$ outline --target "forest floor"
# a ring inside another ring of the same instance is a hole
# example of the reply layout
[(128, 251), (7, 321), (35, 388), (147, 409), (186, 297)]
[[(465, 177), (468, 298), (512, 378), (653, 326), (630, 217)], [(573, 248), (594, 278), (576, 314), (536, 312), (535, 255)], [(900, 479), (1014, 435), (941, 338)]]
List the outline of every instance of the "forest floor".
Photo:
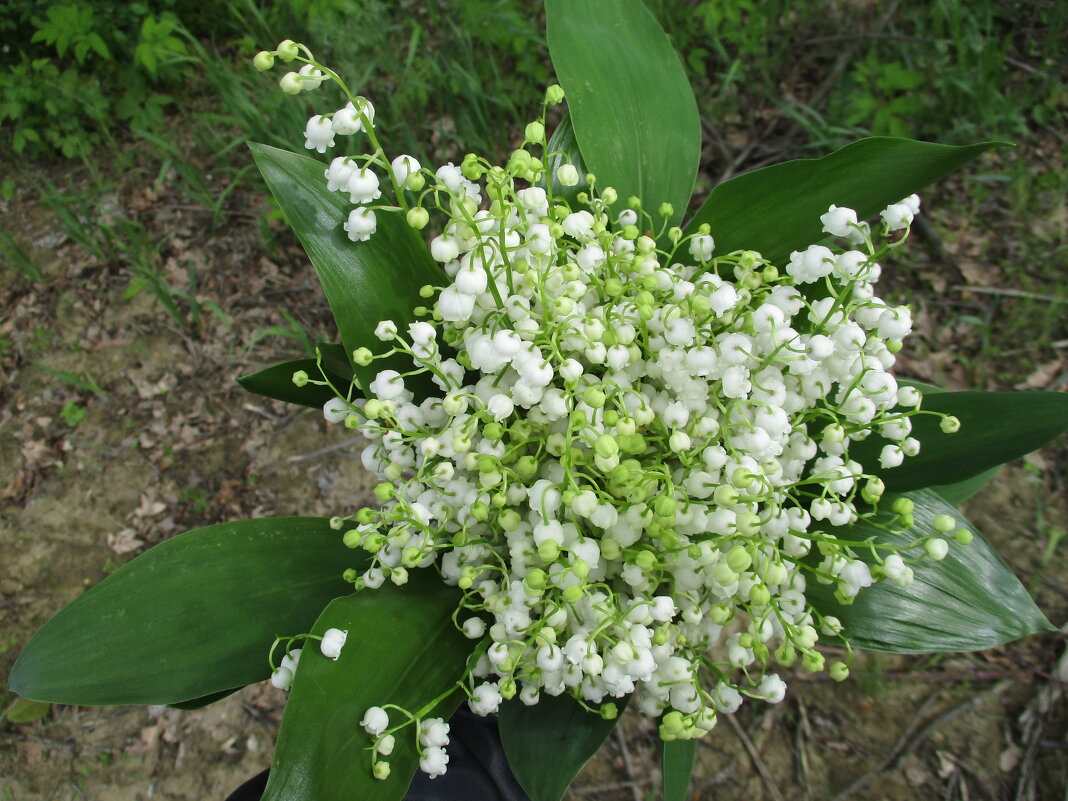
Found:
[[(244, 394), (233, 379), (278, 360), (301, 356), (299, 343), (279, 330), (331, 339), (328, 314), (313, 272), (295, 241), (268, 213), (268, 198), (249, 189), (232, 193), (219, 217), (183, 203), (167, 184), (116, 178), (109, 202), (116, 213), (136, 220), (153, 246), (153, 265), (170, 287), (199, 298), (202, 317), (168, 315), (148, 290), (127, 298), (128, 263), (82, 247), (27, 181), (0, 208), (0, 224), (44, 274), (31, 282), (11, 270), (0, 271), (0, 673), (4, 678), (30, 634), (62, 606), (152, 544), (181, 531), (220, 521), (267, 515), (330, 515), (366, 502), (372, 481), (359, 464), (359, 442), (327, 427), (320, 415)], [(692, 798), (712, 801), (771, 799), (1064, 799), (1068, 778), (1068, 660), (1062, 631), (974, 654), (927, 656), (862, 655), (844, 685), (797, 673), (783, 704), (748, 704), (701, 742)], [(913, 304), (918, 329), (899, 361), (898, 373), (953, 388), (1066, 390), (1068, 378), (1064, 296), (1048, 276), (1067, 278), (1065, 266), (1038, 265), (1029, 282), (1019, 277), (1036, 255), (1019, 251), (1021, 225), (1030, 241), (1056, 241), (1063, 257), (1064, 206), (1025, 220), (1013, 217), (1013, 205), (994, 191), (976, 202), (959, 176), (924, 197), (928, 223), (887, 274), (885, 296)], [(0, 801), (219, 800), (269, 763), (285, 696), (260, 684), (195, 713), (152, 707), (91, 708), (54, 706), (34, 721), (0, 723)], [(1068, 528), (1068, 442), (1063, 439), (1009, 467), (964, 511), (1006, 559), (1055, 626), (1068, 621), (1068, 549), (1056, 545)], [(653, 726), (629, 713), (622, 726), (574, 784), (568, 798), (640, 801), (658, 796)], [(1054, 142), (1020, 155), (1041, 170), (1058, 150)], [(80, 176), (57, 170), (52, 178), (64, 192), (78, 192)], [(974, 170), (997, 171), (993, 158)]]

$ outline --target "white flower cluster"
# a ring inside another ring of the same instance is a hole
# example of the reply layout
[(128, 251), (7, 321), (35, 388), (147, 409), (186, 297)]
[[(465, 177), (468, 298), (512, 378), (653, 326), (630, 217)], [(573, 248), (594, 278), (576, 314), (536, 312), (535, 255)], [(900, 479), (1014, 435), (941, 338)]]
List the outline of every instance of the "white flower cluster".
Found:
[[(886, 209), (878, 238), (852, 209), (831, 206), (821, 222), (845, 247), (814, 244), (778, 266), (752, 251), (717, 254), (708, 226), (688, 236), (659, 222), (633, 197), (623, 206), (610, 186), (568, 202), (558, 190), (578, 183), (570, 163), (550, 171), (524, 147), (501, 168), (471, 156), (430, 173), (407, 155), (389, 162), (375, 142), (359, 169), (337, 158), (326, 172), (327, 185), (361, 204), (379, 198), (379, 183), (366, 165), (377, 164), (391, 178), (398, 206), (414, 228), (426, 226), (431, 208), (447, 215), (428, 247), (443, 269), (441, 286), (422, 288), (428, 305), (404, 331), (387, 319), (376, 328), (381, 353), (359, 347), (352, 356), (361, 365), (401, 352), (413, 362), (411, 371), (380, 370), (359, 399), (335, 398), (324, 409), (327, 419), (358, 429), (368, 440), (362, 463), (383, 480), (375, 491), (382, 507), (359, 510), (343, 539), (371, 556), (368, 569), (345, 573), (358, 589), (406, 583), (410, 569), (433, 569), (464, 593), (457, 623), (469, 638), (484, 643), (467, 677), (469, 705), (477, 714), (493, 714), (505, 698), (535, 705), (542, 693), (570, 696), (612, 718), (616, 700), (640, 689), (640, 711), (659, 718), (663, 739), (699, 737), (747, 697), (779, 702), (786, 687), (773, 665), (825, 668), (817, 640), (842, 634), (838, 620), (820, 616), (805, 599), (809, 582), (831, 583), (844, 603), (880, 578), (905, 586), (913, 580), (909, 560), (892, 547), (868, 546), (872, 567), (832, 533), (880, 502), (884, 484), (849, 457), (850, 444), (876, 433), (890, 441), (879, 459), (888, 468), (920, 450), (909, 423), (922, 398), (887, 372), (912, 324), (909, 309), (884, 303), (874, 292), (882, 257), (919, 208), (915, 195)], [(445, 771), (443, 737), (420, 734), (421, 767), (433, 776)], [(934, 559), (943, 555), (948, 528), (917, 537)], [(393, 735), (375, 707), (363, 724), (376, 739)], [(897, 529), (913, 526), (909, 500), (893, 503)], [(529, 124), (525, 145), (545, 148), (544, 123)], [(350, 216), (345, 228), (354, 240), (372, 235)], [(835, 679), (846, 678), (846, 663), (826, 665)], [(404, 189), (424, 190), (410, 207)]]

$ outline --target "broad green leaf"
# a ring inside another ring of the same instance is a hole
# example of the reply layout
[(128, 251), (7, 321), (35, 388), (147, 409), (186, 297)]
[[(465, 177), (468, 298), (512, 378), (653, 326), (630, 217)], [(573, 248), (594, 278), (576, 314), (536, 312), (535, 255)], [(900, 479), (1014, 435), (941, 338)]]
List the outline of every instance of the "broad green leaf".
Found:
[(573, 187), (566, 187), (554, 182), (551, 187), (553, 193), (566, 199), (569, 203), (575, 204), (579, 192), (589, 191), (589, 184), (584, 180), (588, 171), (576, 140), (574, 129), (570, 116), (565, 113), (549, 139), (546, 150), (547, 156), (546, 164), (549, 175), (553, 175), (558, 167), (563, 164), (570, 164), (575, 166), (580, 176), (579, 182)]
[(200, 709), (225, 698), (242, 689), (242, 687), (239, 687), (217, 692), (184, 701), (167, 704), (172, 708), (187, 711)]
[(941, 416), (921, 414), (912, 417), (913, 435), (923, 446), (916, 457), (907, 457), (900, 467), (884, 470), (879, 465), (879, 453), (888, 442), (876, 434), (850, 447), (850, 456), (865, 466), (866, 470), (881, 476), (889, 491), (898, 492), (932, 486), (941, 486), (962, 482), (1041, 447), (1068, 429), (1068, 394), (1053, 392), (990, 392), (967, 391), (926, 393), (921, 407), (923, 411), (956, 416), (961, 422), (961, 429), (955, 434), (944, 434), (940, 428)]
[(951, 484), (934, 486), (930, 488), (939, 495), (951, 505), (957, 507), (981, 491), (997, 474), (1001, 470), (999, 465), (962, 481)]
[[(311, 631), (319, 636), (330, 627), (348, 631), (348, 638), (336, 663), (321, 655), (314, 641), (304, 647), (280, 730), (270, 779), (262, 801), (348, 801), (352, 799), (397, 800), (403, 797), (418, 764), (416, 727), (408, 726), (395, 733), (395, 749), (388, 759), (392, 771), (385, 781), (371, 776), (371, 737), (359, 724), (368, 707), (395, 704), (415, 714), (439, 697), (446, 696), (430, 716), (450, 717), (464, 695), (448, 692), (462, 676), (474, 644), (457, 631), (451, 617), (461, 599), (457, 591), (444, 585), (432, 570), (412, 571), (408, 584), (399, 588), (387, 584), (376, 590), (366, 589), (330, 603)], [(399, 712), (390, 711), (391, 726), (403, 722)]]
[[(366, 242), (351, 242), (342, 227), (352, 207), (343, 194), (327, 191), (322, 162), (291, 152), (255, 143), (249, 145), (264, 179), (308, 255), (318, 275), (347, 353), (361, 346), (379, 352), (384, 346), (372, 333), (381, 320), (392, 320), (402, 332), (416, 319), (412, 309), (426, 302), (417, 294), (422, 285), (440, 285), (444, 278), (419, 236), (398, 212), (377, 211), (377, 232)], [(356, 377), (364, 389), (378, 371), (389, 368), (404, 372), (411, 370), (411, 360), (398, 354), (365, 367), (355, 366)]]
[(675, 209), (670, 224), (677, 224), (685, 211), (693, 189), (701, 151), (701, 128), (695, 99), (681, 62), (660, 25), (641, 0), (546, 0), (547, 41), (555, 72), (566, 93), (569, 112), (587, 168), (596, 175), (598, 187), (611, 186), (617, 190), (621, 204), (635, 194), (660, 225), (657, 209), (661, 203), (670, 202)]
[(991, 142), (959, 147), (888, 137), (871, 137), (854, 142), (822, 158), (794, 160), (745, 173), (717, 186), (687, 226), (687, 232), (693, 232), (700, 224), (709, 223), (718, 255), (742, 249), (756, 250), (775, 264), (788, 257), (790, 253), (826, 238), (820, 218), (832, 204), (855, 209), (862, 220), (933, 183), (988, 150), (1006, 143)]
[[(517, 698), (502, 704), (499, 713), (499, 726), (502, 742), (509, 765), (520, 785), (533, 801), (559, 801), (575, 776), (598, 749), (618, 722), (618, 717), (608, 720), (586, 710), (567, 694), (554, 697), (542, 693), (538, 703), (528, 707)], [(620, 715), (629, 697), (617, 702)]]
[(697, 739), (667, 741), (659, 740), (659, 747), (662, 779), (663, 801), (686, 801), (688, 795), (698, 743)]
[[(811, 580), (806, 594), (821, 614), (837, 616), (843, 622), (845, 634), (855, 648), (910, 653), (958, 652), (986, 649), (1030, 634), (1053, 629), (1009, 567), (963, 516), (931, 489), (906, 494), (915, 502), (915, 534), (933, 533), (933, 518), (940, 513), (954, 516), (960, 526), (973, 532), (974, 541), (966, 547), (951, 541), (948, 554), (941, 562), (925, 558), (910, 565), (916, 574), (913, 584), (903, 589), (884, 581), (862, 590), (850, 606), (839, 605), (828, 587)], [(837, 537), (852, 540), (874, 539), (876, 543), (906, 545), (912, 538), (889, 534), (863, 521), (847, 528), (829, 529)], [(857, 549), (859, 558), (871, 559), (863, 549)]]
[(308, 384), (300, 388), (293, 383), (292, 375), (302, 369), (312, 380), (321, 381), (325, 377), (335, 389), (345, 395), (351, 384), (352, 368), (345, 356), (343, 347), (336, 345), (318, 344), (321, 355), (320, 363), (315, 359), (302, 359), (283, 362), (250, 375), (239, 377), (237, 382), (249, 392), (277, 400), (319, 409), (336, 394), (330, 386)]
[(326, 603), (351, 588), (340, 576), (345, 568), (355, 566), (360, 557), (343, 545), (341, 536), (324, 519), (289, 517), (239, 521), (197, 529), (166, 540), (124, 566), (63, 609), (37, 632), (20, 656), (10, 675), (9, 688), (25, 697), (56, 703), (91, 705), (181, 703), (264, 680), (269, 674), (267, 653), (276, 635), (306, 632)]

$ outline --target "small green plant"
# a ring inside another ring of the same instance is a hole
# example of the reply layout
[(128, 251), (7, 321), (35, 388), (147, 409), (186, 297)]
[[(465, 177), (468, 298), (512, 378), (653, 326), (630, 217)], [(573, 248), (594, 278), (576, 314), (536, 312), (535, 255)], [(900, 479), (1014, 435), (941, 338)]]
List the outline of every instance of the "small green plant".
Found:
[(0, 231), (0, 256), (6, 264), (28, 282), (35, 283), (43, 281), (45, 277), (39, 266), (27, 255), (13, 238), (5, 231)]
[(86, 408), (73, 401), (66, 402), (61, 410), (60, 415), (69, 428), (74, 428), (86, 417), (88, 412)]

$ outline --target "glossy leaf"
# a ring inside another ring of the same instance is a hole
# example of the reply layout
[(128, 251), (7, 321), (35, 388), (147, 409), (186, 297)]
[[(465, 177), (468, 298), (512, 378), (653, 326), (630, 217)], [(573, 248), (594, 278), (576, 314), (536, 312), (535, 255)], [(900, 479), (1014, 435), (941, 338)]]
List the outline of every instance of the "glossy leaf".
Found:
[(820, 218), (832, 204), (855, 209), (862, 220), (951, 173), (989, 149), (1005, 144), (994, 142), (958, 147), (887, 137), (871, 137), (854, 142), (822, 158), (794, 160), (745, 173), (717, 186), (686, 227), (691, 232), (704, 223), (709, 223), (718, 255), (741, 249), (756, 250), (776, 264), (793, 252), (826, 238)]
[(688, 740), (658, 741), (661, 767), (663, 797), (663, 801), (687, 801), (698, 744), (696, 738)]
[(227, 697), (239, 691), (243, 687), (239, 687), (217, 692), (184, 701), (172, 703), (167, 705), (172, 708), (185, 711), (189, 711), (203, 708)]
[[(853, 604), (844, 607), (835, 600), (828, 586), (810, 580), (806, 594), (821, 614), (838, 616), (853, 647), (907, 653), (959, 652), (986, 649), (1037, 632), (1053, 629), (1009, 567), (958, 511), (930, 489), (907, 494), (915, 503), (915, 534), (933, 533), (933, 518), (940, 513), (954, 516), (960, 527), (973, 531), (974, 541), (967, 547), (951, 542), (947, 556), (941, 562), (926, 558), (910, 565), (915, 573), (915, 581), (905, 589), (888, 582), (880, 582), (861, 591)], [(837, 537), (852, 540), (874, 539), (876, 543), (906, 545), (912, 538), (893, 535), (864, 522), (849, 527), (829, 530)], [(857, 548), (859, 557), (869, 560), (871, 555)]]
[[(607, 720), (586, 710), (567, 694), (554, 697), (542, 693), (538, 703), (528, 707), (517, 698), (502, 704), (499, 713), (499, 724), (502, 743), (510, 766), (518, 782), (533, 801), (559, 801), (575, 776), (598, 749), (617, 724), (618, 718)], [(617, 703), (620, 715), (630, 696)]]
[(999, 465), (962, 481), (945, 485), (937, 485), (930, 487), (951, 505), (957, 507), (977, 494), (1001, 471)]
[[(342, 227), (353, 206), (342, 193), (327, 191), (322, 162), (295, 153), (256, 143), (249, 145), (262, 175), (316, 269), (347, 354), (361, 346), (380, 351), (384, 345), (374, 337), (374, 329), (381, 320), (392, 320), (402, 332), (415, 318), (413, 308), (426, 302), (417, 294), (423, 284), (439, 285), (443, 277), (417, 232), (408, 226), (402, 213), (377, 211), (377, 232), (366, 242), (351, 242)], [(403, 372), (411, 369), (410, 359), (400, 354), (354, 369), (363, 389), (378, 371), (389, 368)]]
[(28, 698), (56, 703), (92, 705), (127, 704), (177, 704), (261, 681), (269, 676), (267, 653), (276, 635), (306, 632), (327, 602), (351, 588), (341, 578), (342, 569), (358, 565), (359, 556), (344, 546), (339, 535), (324, 519), (291, 517), (248, 520), (203, 527), (166, 540), (124, 566), (63, 609), (37, 632), (19, 657), (9, 679), (10, 689)]
[(673, 225), (681, 219), (692, 193), (701, 151), (701, 129), (696, 103), (680, 59), (659, 24), (641, 0), (546, 0), (547, 42), (557, 77), (565, 91), (571, 120), (587, 166), (596, 176), (599, 187), (611, 186), (618, 191), (621, 208), (629, 196), (638, 195), (658, 226), (657, 208), (665, 201), (674, 205)]
[(988, 392), (968, 391), (926, 393), (921, 409), (956, 416), (961, 422), (960, 432), (947, 435), (940, 430), (940, 416), (921, 414), (912, 418), (913, 434), (923, 445), (916, 457), (907, 457), (900, 467), (883, 470), (879, 465), (879, 453), (888, 442), (876, 434), (850, 448), (851, 457), (882, 478), (889, 490), (895, 492), (962, 482), (1041, 447), (1068, 429), (1068, 394), (1054, 392)]
[(577, 193), (589, 191), (589, 185), (585, 180), (588, 170), (578, 146), (570, 116), (565, 113), (549, 139), (546, 150), (548, 157), (546, 162), (549, 175), (555, 174), (556, 169), (563, 164), (570, 164), (576, 167), (580, 177), (579, 181), (574, 187), (566, 187), (556, 183), (551, 184), (553, 193), (564, 198), (571, 204), (577, 203)]
[(292, 377), (295, 372), (302, 370), (313, 380), (320, 381), (325, 377), (341, 394), (346, 393), (351, 384), (353, 373), (342, 346), (320, 343), (318, 347), (320, 352), (320, 359), (302, 359), (283, 362), (253, 374), (238, 378), (238, 383), (249, 392), (273, 399), (314, 408), (321, 408), (327, 401), (335, 396), (334, 388), (310, 383), (300, 388), (293, 383)]
[[(461, 599), (458, 591), (443, 584), (432, 570), (412, 571), (409, 583), (400, 588), (387, 584), (376, 590), (367, 589), (331, 602), (311, 631), (319, 636), (330, 627), (348, 631), (347, 640), (336, 663), (321, 654), (313, 641), (304, 648), (279, 733), (273, 765), (263, 801), (348, 801), (353, 798), (392, 801), (403, 797), (418, 763), (415, 727), (407, 727), (395, 733), (396, 745), (388, 760), (392, 772), (386, 780), (377, 780), (371, 775), (370, 736), (359, 724), (368, 707), (394, 704), (415, 713), (457, 684), (475, 644), (457, 631), (451, 617)], [(432, 713), (447, 720), (464, 696), (456, 691)], [(403, 718), (396, 711), (389, 713), (392, 726)]]

